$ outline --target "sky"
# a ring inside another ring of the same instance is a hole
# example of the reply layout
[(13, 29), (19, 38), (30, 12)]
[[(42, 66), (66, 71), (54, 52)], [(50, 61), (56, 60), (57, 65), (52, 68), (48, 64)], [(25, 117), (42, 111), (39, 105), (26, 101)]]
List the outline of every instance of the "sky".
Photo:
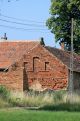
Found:
[[(51, 33), (45, 25), (46, 20), (50, 17), (49, 11), (51, 2), (49, 1), (51, 0), (16, 0), (18, 1), (14, 0), (11, 0), (11, 2), (6, 2), (9, 0), (0, 0), (0, 37), (1, 37), (5, 34), (3, 33), (7, 33), (7, 36), (9, 40), (39, 40), (42, 36), (44, 39), (44, 41), (47, 46), (51, 46), (56, 47), (56, 46), (58, 47), (59, 45), (55, 43), (55, 39), (54, 34)], [(10, 18), (11, 17), (13, 18)]]

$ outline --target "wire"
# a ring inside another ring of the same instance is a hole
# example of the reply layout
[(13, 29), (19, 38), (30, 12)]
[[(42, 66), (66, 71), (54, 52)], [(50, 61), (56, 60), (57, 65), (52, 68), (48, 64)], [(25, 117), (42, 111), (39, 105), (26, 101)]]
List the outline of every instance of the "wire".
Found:
[(38, 23), (38, 24), (41, 23), (46, 24), (43, 22), (35, 21), (31, 20), (23, 19), (12, 17), (1, 14), (0, 15), (1, 16), (2, 16), (6, 18), (15, 19), (16, 20), (29, 22)]
[(41, 27), (46, 27), (42, 25), (30, 24), (23, 23), (12, 21), (6, 20), (4, 19), (0, 19), (0, 21), (4, 21), (5, 22), (17, 24), (22, 25), (30, 26)]
[(28, 30), (32, 31), (36, 31), (34, 30), (39, 31), (45, 31), (46, 30), (47, 32), (47, 29), (32, 29), (20, 28), (14, 27), (12, 26), (0, 25), (2, 27), (13, 29), (25, 31), (30, 31)]
[(40, 27), (44, 27), (46, 26), (34, 24), (28, 24), (19, 22), (11, 21), (3, 19), (0, 19), (0, 21), (4, 21), (4, 22), (17, 24), (21, 25), (30, 26)]

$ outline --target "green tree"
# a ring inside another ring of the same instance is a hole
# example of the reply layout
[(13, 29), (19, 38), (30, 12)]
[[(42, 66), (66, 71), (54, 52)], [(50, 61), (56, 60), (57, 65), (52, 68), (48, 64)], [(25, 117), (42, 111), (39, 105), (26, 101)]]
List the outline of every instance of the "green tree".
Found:
[(71, 18), (75, 19), (74, 20), (74, 51), (78, 53), (80, 53), (80, 0), (51, 0), (51, 4), (50, 11), (51, 17), (47, 20), (46, 24), (51, 31), (51, 32), (55, 34), (55, 38), (56, 42), (64, 42), (67, 50), (70, 50), (71, 40)]

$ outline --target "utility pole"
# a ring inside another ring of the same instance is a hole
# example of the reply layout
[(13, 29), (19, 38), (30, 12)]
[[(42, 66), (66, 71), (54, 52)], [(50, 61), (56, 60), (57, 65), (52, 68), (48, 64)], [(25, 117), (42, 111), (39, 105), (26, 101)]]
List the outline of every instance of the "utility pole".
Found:
[(73, 51), (73, 37), (74, 25), (74, 21), (72, 17), (71, 22), (71, 46), (70, 59), (70, 75), (68, 87), (68, 94), (70, 95), (70, 99), (72, 103), (73, 95), (73, 91), (74, 87), (73, 82), (73, 57), (74, 59), (73, 53), (74, 49)]

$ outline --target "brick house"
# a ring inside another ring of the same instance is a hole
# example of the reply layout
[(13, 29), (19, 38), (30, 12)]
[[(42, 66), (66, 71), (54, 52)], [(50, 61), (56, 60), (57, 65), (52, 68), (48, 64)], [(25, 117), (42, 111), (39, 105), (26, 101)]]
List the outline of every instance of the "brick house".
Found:
[[(0, 85), (4, 85), (8, 88), (12, 90), (16, 90), (23, 91), (30, 89), (42, 90), (49, 89), (53, 90), (60, 89), (64, 89), (68, 87), (69, 77), (69, 72), (70, 66), (69, 68), (70, 62), (70, 53), (66, 51), (59, 49), (51, 47), (42, 46), (38, 41), (21, 41), (17, 42), (0, 42)], [(74, 87), (75, 89), (79, 89), (80, 87), (80, 56), (79, 56), (76, 54), (74, 54)]]

